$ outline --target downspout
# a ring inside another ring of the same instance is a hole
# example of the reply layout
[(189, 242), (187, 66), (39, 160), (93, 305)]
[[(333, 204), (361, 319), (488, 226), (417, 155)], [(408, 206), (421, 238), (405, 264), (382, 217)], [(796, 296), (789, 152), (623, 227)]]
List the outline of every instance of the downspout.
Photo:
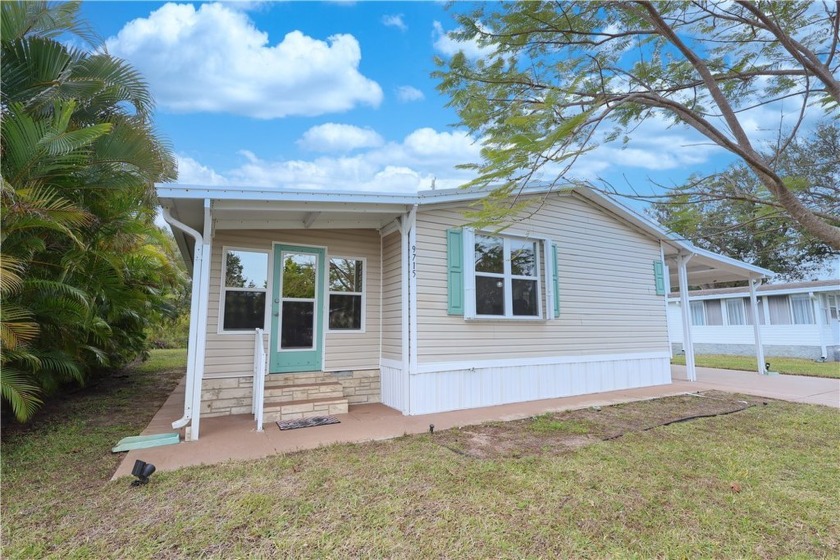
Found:
[(754, 281), (755, 281), (752, 275), (749, 280), (750, 303), (753, 316), (754, 332), (754, 339), (756, 348), (757, 370), (759, 374), (766, 374), (765, 359), (760, 332), (760, 327), (758, 317), (758, 312), (757, 299)]
[(203, 254), (201, 278), (201, 298), (198, 310), (198, 331), (196, 335), (196, 347), (195, 368), (192, 399), (192, 407), (193, 411), (189, 438), (191, 442), (199, 439), (202, 383), (205, 366), (205, 354), (207, 331), (206, 327), (207, 322), (209, 299), (209, 282), (211, 258), (211, 243), (213, 227), (212, 228), (211, 199), (204, 199), (204, 211)]
[(162, 214), (164, 219), (169, 225), (182, 231), (193, 238), (195, 242), (193, 260), (192, 285), (189, 332), (188, 337), (188, 348), (186, 378), (186, 385), (183, 416), (172, 423), (173, 429), (180, 429), (187, 425), (192, 417), (192, 397), (195, 378), (196, 340), (198, 329), (198, 307), (201, 300), (200, 291), (203, 257), (203, 238), (199, 232), (174, 218), (168, 208), (162, 208)]
[(686, 372), (688, 381), (696, 381), (696, 371), (694, 351), (691, 329), (690, 311), (690, 303), (688, 297), (687, 263), (695, 255), (691, 254), (685, 255), (680, 253), (677, 258), (678, 268), (678, 274), (682, 312), (683, 328), (683, 347), (686, 358)]

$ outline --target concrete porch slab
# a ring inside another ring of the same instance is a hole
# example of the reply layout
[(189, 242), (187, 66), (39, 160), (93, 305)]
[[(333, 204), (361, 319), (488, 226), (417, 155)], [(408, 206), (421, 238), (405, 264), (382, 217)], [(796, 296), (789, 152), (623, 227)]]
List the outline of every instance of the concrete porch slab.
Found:
[[(381, 404), (356, 405), (350, 407), (348, 414), (335, 415), (342, 423), (281, 432), (275, 423), (265, 424), (263, 432), (256, 432), (253, 415), (239, 415), (201, 419), (200, 441), (128, 452), (112, 479), (130, 475), (135, 459), (153, 463), (160, 472), (188, 466), (254, 459), (332, 444), (378, 440), (428, 432), (430, 423), (440, 430), (492, 421), (514, 420), (549, 412), (554, 412), (657, 398), (707, 390), (734, 392), (840, 408), (840, 380), (790, 376), (761, 376), (755, 373), (697, 368), (698, 382), (678, 381), (685, 373), (673, 365), (674, 382), (665, 385), (440, 413), (405, 417), (398, 411)], [(172, 431), (171, 423), (182, 415), (184, 386), (181, 382), (142, 434)]]

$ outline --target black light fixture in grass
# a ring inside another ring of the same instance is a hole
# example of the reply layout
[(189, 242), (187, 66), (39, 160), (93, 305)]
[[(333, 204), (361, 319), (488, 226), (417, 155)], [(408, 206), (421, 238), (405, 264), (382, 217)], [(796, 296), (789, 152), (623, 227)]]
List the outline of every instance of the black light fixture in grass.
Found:
[(141, 460), (136, 460), (132, 472), (133, 477), (134, 476), (138, 478), (130, 484), (133, 486), (139, 486), (147, 484), (149, 481), (149, 477), (155, 472), (156, 468), (153, 464), (147, 463)]

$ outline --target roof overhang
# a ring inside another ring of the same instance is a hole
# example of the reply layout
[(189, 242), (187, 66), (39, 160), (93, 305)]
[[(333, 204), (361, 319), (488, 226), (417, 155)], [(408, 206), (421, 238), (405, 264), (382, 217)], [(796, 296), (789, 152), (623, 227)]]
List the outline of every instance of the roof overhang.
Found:
[[(417, 201), (416, 195), (408, 196), (357, 192), (287, 191), (224, 188), (180, 185), (157, 185), (159, 205), (169, 210), (175, 219), (200, 232), (204, 230), (205, 214), (204, 210), (205, 200), (209, 201), (212, 231), (229, 230), (346, 229), (381, 229), (410, 210)], [(190, 261), (193, 254), (194, 239), (174, 229), (173, 234), (185, 261)]]
[[(407, 194), (311, 190), (307, 191), (159, 184), (156, 189), (161, 206), (168, 209), (173, 217), (199, 232), (204, 230), (204, 202), (209, 200), (213, 231), (228, 230), (349, 229), (382, 229), (416, 206), (428, 206), (471, 202), (486, 197), (487, 189), (449, 189)], [(663, 256), (669, 266), (671, 285), (677, 286), (677, 257), (688, 257), (687, 270), (690, 285), (704, 285), (769, 277), (773, 275), (772, 271), (702, 249), (666, 230), (646, 217), (592, 189), (580, 187), (565, 188), (536, 186), (527, 188), (520, 194), (524, 196), (576, 195), (584, 198), (661, 243)], [(193, 239), (179, 231), (172, 231), (186, 261), (193, 255)]]

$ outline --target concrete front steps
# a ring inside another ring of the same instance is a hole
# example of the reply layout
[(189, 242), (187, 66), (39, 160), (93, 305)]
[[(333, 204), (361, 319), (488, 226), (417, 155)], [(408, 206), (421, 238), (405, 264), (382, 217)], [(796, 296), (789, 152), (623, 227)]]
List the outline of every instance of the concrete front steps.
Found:
[(272, 375), (267, 377), (265, 387), (265, 398), (263, 423), (336, 414), (346, 414), (348, 410), (348, 399), (344, 397), (342, 385), (323, 373)]

